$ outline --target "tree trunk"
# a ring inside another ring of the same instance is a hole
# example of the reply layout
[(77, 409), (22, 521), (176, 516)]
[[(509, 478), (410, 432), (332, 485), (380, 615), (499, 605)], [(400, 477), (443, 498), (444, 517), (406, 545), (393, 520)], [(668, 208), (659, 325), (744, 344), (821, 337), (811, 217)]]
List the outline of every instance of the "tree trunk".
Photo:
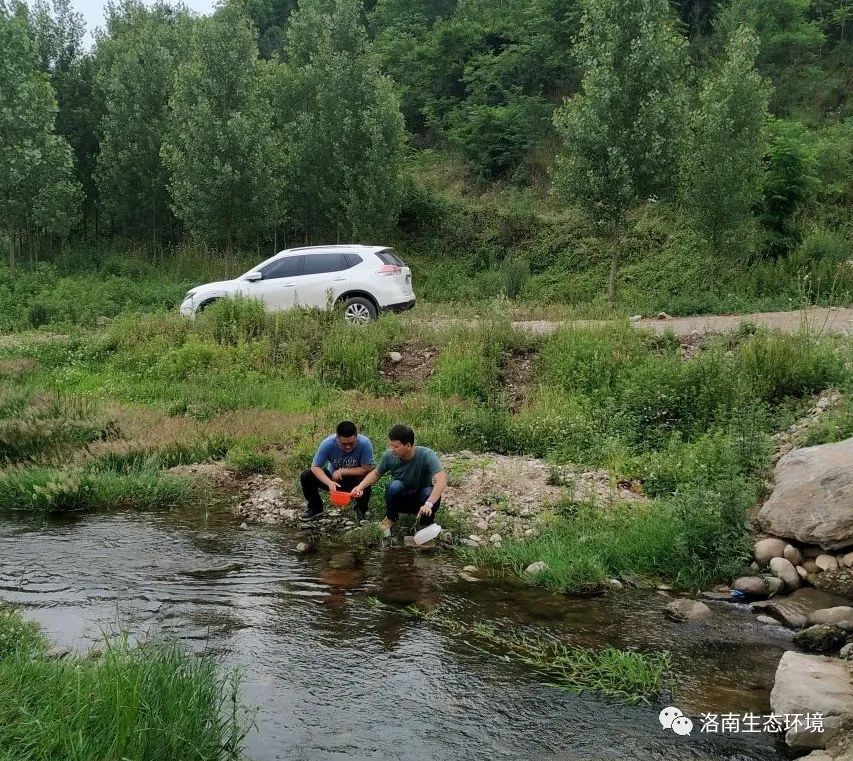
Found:
[(610, 268), (607, 286), (607, 302), (609, 307), (615, 307), (617, 295), (616, 282), (618, 273), (621, 236), (621, 229), (618, 225), (614, 230), (611, 239), (611, 255)]
[(9, 235), (9, 266), (10, 272), (14, 277), (16, 264), (16, 242), (17, 232), (13, 230)]

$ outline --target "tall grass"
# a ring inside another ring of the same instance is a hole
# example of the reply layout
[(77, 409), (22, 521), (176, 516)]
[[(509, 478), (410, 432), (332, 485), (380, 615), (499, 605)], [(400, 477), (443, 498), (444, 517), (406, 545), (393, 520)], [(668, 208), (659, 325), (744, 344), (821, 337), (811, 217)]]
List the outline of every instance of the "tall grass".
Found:
[(238, 683), (235, 675), (220, 676), (212, 658), (187, 656), (177, 645), (160, 644), (131, 647), (125, 638), (108, 641), (106, 652), (99, 658), (72, 657), (59, 660), (45, 656), (45, 641), (13, 611), (0, 610), (0, 643), (15, 641), (14, 647), (0, 647), (0, 760), (5, 761), (101, 761), (118, 758), (128, 761), (226, 761), (239, 759), (248, 719), (238, 704)]
[(0, 512), (22, 510), (49, 513), (61, 513), (86, 510), (131, 508), (136, 509), (162, 509), (186, 503), (192, 497), (193, 484), (187, 479), (150, 470), (139, 470), (123, 473), (108, 471), (89, 471), (79, 468), (30, 468), (26, 469), (12, 468), (0, 473)]

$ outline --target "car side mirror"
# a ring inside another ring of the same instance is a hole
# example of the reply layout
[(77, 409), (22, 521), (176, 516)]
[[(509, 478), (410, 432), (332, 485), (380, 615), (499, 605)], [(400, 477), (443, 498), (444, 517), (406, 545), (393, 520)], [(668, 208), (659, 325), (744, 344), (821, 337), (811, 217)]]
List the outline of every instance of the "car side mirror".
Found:
[(253, 282), (263, 279), (263, 275), (260, 271), (256, 271), (250, 273), (243, 278), (248, 281)]

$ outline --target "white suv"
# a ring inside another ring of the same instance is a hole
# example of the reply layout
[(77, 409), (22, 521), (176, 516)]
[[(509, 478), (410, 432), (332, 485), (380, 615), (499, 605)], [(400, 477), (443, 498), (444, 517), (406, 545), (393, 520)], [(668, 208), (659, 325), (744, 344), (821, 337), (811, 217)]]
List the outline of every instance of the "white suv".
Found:
[(412, 308), (415, 303), (410, 270), (391, 248), (376, 246), (350, 245), (328, 245), (285, 250), (266, 260), (236, 279), (211, 283), (195, 287), (187, 293), (179, 309), (184, 316), (192, 317), (217, 299), (238, 296), (261, 300), (268, 310), (284, 310), (296, 307), (315, 307), (323, 309), (330, 305), (342, 305), (345, 319), (352, 324), (364, 323), (374, 319), (383, 310), (401, 311)]

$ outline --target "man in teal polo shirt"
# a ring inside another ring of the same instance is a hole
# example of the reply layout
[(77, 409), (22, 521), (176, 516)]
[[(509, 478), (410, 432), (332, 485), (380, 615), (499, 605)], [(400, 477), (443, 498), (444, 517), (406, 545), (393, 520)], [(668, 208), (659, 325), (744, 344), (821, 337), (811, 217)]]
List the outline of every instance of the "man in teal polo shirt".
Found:
[(385, 491), (386, 517), (379, 525), (387, 537), (401, 513), (418, 514), (421, 526), (431, 525), (440, 506), (441, 496), (447, 484), (447, 476), (436, 453), (427, 447), (415, 446), (415, 433), (409, 426), (395, 425), (389, 433), (389, 450), (384, 453), (377, 466), (351, 492), (357, 498), (387, 472), (391, 472), (392, 480)]

